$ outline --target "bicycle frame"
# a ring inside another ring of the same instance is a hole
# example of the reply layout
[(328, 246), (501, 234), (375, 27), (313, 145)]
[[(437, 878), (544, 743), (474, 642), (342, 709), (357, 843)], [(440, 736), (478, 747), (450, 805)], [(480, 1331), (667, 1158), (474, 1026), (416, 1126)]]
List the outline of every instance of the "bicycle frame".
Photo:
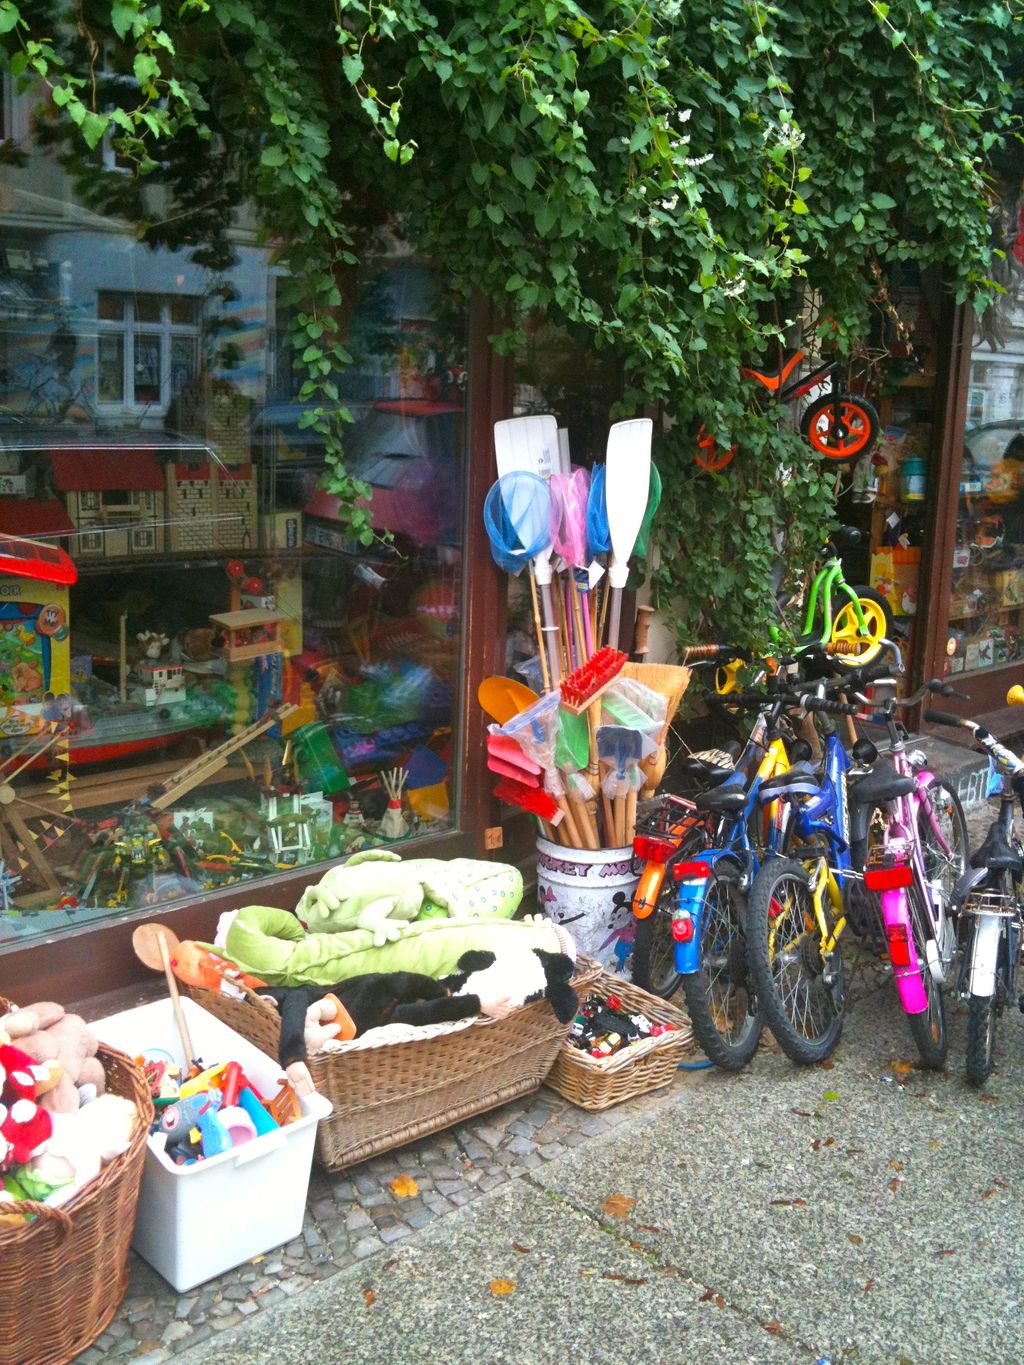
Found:
[[(769, 742), (762, 759), (749, 782), (744, 805), (738, 812), (722, 819), (715, 846), (701, 852), (692, 864), (683, 864), (703, 870), (679, 879), (676, 909), (673, 925), (676, 971), (682, 975), (700, 970), (701, 919), (708, 883), (726, 870), (748, 887), (759, 866), (757, 852), (749, 838), (749, 821), (760, 806), (760, 789), (766, 779), (788, 769), (789, 761), (784, 741), (778, 736)], [(782, 845), (786, 813), (783, 802), (776, 800), (766, 804), (766, 852), (778, 851)], [(762, 715), (751, 737), (750, 744), (759, 744), (758, 729), (764, 737), (767, 728)]]
[(846, 582), (841, 562), (836, 556), (828, 560), (817, 573), (812, 581), (803, 628), (803, 638), (813, 635), (820, 596), (821, 602), (822, 627), (819, 633), (818, 642), (823, 645), (829, 641), (834, 623), (832, 608), (832, 592), (835, 587), (845, 592), (857, 622), (858, 633), (867, 633), (867, 625), (857, 593)]
[(741, 374), (745, 377), (754, 379), (766, 389), (777, 396), (779, 402), (787, 402), (802, 396), (821, 384), (835, 374), (838, 365), (834, 360), (823, 364), (810, 371), (807, 375), (790, 383), (787, 382), (805, 356), (805, 351), (797, 350), (787, 358), (778, 374), (769, 374), (748, 368), (741, 369)]

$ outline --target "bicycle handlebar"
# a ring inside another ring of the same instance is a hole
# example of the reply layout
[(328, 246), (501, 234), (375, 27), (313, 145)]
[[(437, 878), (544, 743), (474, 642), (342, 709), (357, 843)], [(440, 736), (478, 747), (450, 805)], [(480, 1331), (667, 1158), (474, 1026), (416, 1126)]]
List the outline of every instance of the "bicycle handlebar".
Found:
[(680, 662), (684, 664), (706, 661), (729, 661), (746, 658), (743, 651), (733, 646), (708, 644), (702, 645), (687, 646), (681, 651)]
[(803, 708), (809, 712), (819, 712), (836, 715), (859, 715), (860, 707), (850, 703), (846, 703), (831, 699), (808, 696), (802, 699)]

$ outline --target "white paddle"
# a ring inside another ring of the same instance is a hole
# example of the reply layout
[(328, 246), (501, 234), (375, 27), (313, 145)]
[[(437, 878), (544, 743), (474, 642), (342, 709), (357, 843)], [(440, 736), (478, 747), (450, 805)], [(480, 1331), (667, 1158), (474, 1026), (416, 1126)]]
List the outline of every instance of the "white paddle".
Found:
[(612, 551), (608, 570), (609, 584), (612, 591), (607, 642), (616, 648), (620, 629), (622, 592), (628, 577), (628, 565), (646, 510), (649, 489), (653, 422), (646, 417), (614, 424), (610, 429), (607, 446), (605, 495)]
[[(553, 415), (537, 415), (509, 419), (496, 423), (494, 429), (495, 450), (498, 476), (521, 470), (533, 473), (547, 480), (560, 469), (560, 460), (557, 421)], [(552, 572), (550, 543), (534, 557), (532, 571), (541, 594), (544, 634), (551, 684), (556, 685), (561, 675), (557, 637), (559, 631), (551, 594)]]

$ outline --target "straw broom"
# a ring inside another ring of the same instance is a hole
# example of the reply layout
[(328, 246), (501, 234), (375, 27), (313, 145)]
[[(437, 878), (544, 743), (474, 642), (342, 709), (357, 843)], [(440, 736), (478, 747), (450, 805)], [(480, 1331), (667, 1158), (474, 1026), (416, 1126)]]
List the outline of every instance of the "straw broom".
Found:
[(667, 756), (665, 746), (669, 729), (691, 678), (691, 669), (678, 665), (627, 662), (622, 668), (622, 676), (638, 681), (664, 697), (667, 704), (666, 719), (660, 732), (652, 737), (658, 746), (655, 752), (641, 762), (640, 766), (646, 777), (646, 784), (642, 793), (645, 798), (653, 796), (662, 779), (667, 763)]

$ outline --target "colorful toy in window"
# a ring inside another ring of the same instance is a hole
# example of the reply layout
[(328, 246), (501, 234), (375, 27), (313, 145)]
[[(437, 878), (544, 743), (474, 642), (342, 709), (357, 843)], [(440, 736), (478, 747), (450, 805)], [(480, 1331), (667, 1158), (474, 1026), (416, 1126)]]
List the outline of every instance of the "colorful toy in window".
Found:
[(0, 734), (21, 734), (43, 727), (45, 707), (55, 695), (68, 692), (70, 685), (69, 601), (67, 588), (78, 579), (75, 564), (63, 551), (47, 544), (18, 537), (0, 537)]

